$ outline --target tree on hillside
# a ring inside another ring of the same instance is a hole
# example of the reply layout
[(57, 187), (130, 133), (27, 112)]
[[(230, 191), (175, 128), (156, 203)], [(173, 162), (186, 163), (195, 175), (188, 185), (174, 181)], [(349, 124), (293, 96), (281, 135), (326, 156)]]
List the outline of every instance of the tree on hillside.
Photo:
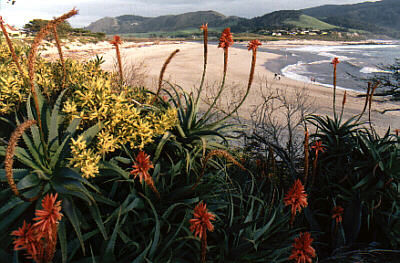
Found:
[[(49, 22), (49, 20), (37, 19), (33, 19), (28, 23), (24, 25), (24, 30), (32, 33), (36, 33), (40, 31), (39, 30)], [(57, 30), (60, 35), (64, 35), (69, 33), (73, 31), (73, 29), (69, 23), (65, 21), (64, 21), (57, 26)]]
[(393, 100), (400, 100), (400, 58), (397, 58), (394, 64), (388, 65), (380, 66), (380, 69), (382, 69), (382, 72), (376, 73), (372, 80), (375, 82), (379, 81), (381, 83), (382, 95), (389, 95), (393, 96)]

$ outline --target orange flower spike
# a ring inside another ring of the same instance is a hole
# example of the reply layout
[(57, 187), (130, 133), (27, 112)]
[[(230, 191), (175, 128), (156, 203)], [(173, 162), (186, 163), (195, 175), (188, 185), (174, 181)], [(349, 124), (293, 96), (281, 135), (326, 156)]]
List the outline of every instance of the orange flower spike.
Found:
[(112, 41), (110, 41), (110, 45), (111, 44), (115, 46), (123, 44), (122, 43), (122, 41), (120, 37), (121, 36), (115, 35)]
[(130, 172), (133, 176), (134, 174), (134, 180), (138, 175), (140, 179), (140, 182), (142, 182), (150, 177), (149, 170), (149, 169), (154, 168), (154, 166), (151, 161), (150, 159), (150, 155), (147, 155), (144, 151), (140, 151), (136, 158), (132, 167), (135, 169)]
[(194, 209), (194, 218), (189, 220), (190, 224), (190, 231), (194, 232), (194, 236), (199, 236), (200, 239), (202, 239), (207, 230), (212, 232), (214, 229), (214, 227), (210, 221), (215, 220), (215, 216), (213, 213), (209, 212), (206, 206), (207, 205), (202, 202), (200, 202)]
[(286, 194), (284, 198), (285, 207), (286, 206), (291, 206), (291, 213), (292, 215), (291, 220), (291, 224), (293, 224), (294, 218), (298, 210), (299, 214), (300, 213), (302, 209), (308, 206), (307, 198), (307, 194), (305, 191), (304, 186), (298, 178), (294, 183), (293, 185)]
[(61, 207), (61, 201), (56, 201), (58, 194), (54, 194), (56, 195), (48, 194), (43, 198), (42, 202), (42, 206), (43, 210), (36, 210), (35, 215), (36, 217), (32, 220), (38, 221), (32, 226), (38, 229), (40, 234), (48, 234), (51, 240), (53, 235), (52, 231), (58, 228), (54, 228), (58, 223), (61, 219), (63, 215), (60, 213)]
[(312, 146), (310, 147), (315, 150), (316, 155), (318, 155), (319, 150), (320, 151), (323, 152), (325, 151), (325, 147), (322, 146), (322, 141), (318, 141)]
[(233, 45), (234, 41), (233, 40), (232, 33), (230, 32), (230, 28), (225, 28), (221, 35), (220, 40), (219, 38), (219, 43), (218, 47), (226, 49)]
[(35, 249), (34, 245), (37, 241), (37, 237), (34, 232), (34, 228), (32, 227), (30, 223), (28, 224), (24, 221), (22, 227), (12, 232), (11, 235), (18, 237), (14, 239), (14, 250), (20, 250), (24, 249), (30, 251), (36, 252), (36, 247)]
[(335, 206), (332, 210), (332, 218), (336, 220), (336, 224), (340, 223), (341, 221), (342, 223), (342, 217), (344, 210), (341, 206)]
[(208, 24), (206, 23), (205, 25), (204, 23), (201, 27), (200, 25), (200, 29), (204, 31), (208, 31)]
[(331, 65), (332, 63), (335, 68), (336, 68), (337, 64), (341, 63), (340, 62), (338, 58), (336, 57), (332, 60)]
[(294, 260), (298, 263), (312, 263), (312, 258), (315, 258), (316, 256), (315, 250), (311, 245), (313, 241), (309, 232), (304, 232), (306, 233), (300, 233), (299, 237), (295, 238), (293, 246), (292, 253), (289, 258), (289, 260)]
[(394, 131), (397, 137), (398, 136), (399, 136), (400, 129), (395, 129)]
[(141, 151), (137, 156), (133, 166), (131, 166), (135, 169), (130, 172), (133, 176), (134, 174), (134, 180), (138, 175), (140, 179), (141, 184), (142, 183), (144, 179), (145, 182), (157, 196), (160, 199), (160, 195), (158, 191), (155, 186), (153, 179), (150, 175), (148, 171), (150, 170), (148, 169), (154, 168), (154, 166), (151, 161), (150, 159), (150, 155), (147, 155), (145, 152)]
[(209, 212), (206, 206), (207, 205), (202, 202), (201, 202), (195, 207), (194, 212), (194, 218), (189, 220), (190, 224), (190, 229), (194, 234), (194, 236), (199, 236), (199, 237), (201, 241), (201, 262), (204, 263), (206, 262), (207, 234), (207, 230), (212, 232), (214, 229), (214, 227), (210, 221), (215, 220), (215, 215)]
[(248, 46), (248, 51), (253, 50), (254, 53), (257, 50), (258, 46), (262, 45), (262, 43), (258, 40), (253, 40), (249, 42), (247, 48)]

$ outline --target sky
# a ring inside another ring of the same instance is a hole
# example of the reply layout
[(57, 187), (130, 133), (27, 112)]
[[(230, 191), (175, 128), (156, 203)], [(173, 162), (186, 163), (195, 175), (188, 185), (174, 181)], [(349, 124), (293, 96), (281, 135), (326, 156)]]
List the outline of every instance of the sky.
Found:
[(84, 27), (100, 18), (108, 16), (113, 17), (121, 15), (131, 14), (143, 16), (156, 16), (189, 12), (204, 10), (213, 10), (221, 13), (225, 15), (231, 15), (245, 17), (249, 18), (263, 15), (272, 11), (292, 9), (299, 9), (329, 4), (351, 4), (365, 2), (365, 0), (106, 0), (21, 0), (17, 0), (13, 6), (5, 0), (0, 0), (0, 14), (6, 23), (20, 27), (27, 23), (34, 18), (49, 19), (59, 16), (75, 7), (79, 10), (79, 14), (69, 20), (72, 26), (77, 27)]

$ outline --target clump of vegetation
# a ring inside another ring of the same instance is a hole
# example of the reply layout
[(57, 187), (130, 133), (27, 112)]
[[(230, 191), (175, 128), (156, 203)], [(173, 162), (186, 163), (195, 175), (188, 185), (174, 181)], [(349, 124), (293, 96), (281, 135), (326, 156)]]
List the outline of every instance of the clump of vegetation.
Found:
[[(334, 113), (334, 117), (307, 116), (307, 107), (299, 107), (293, 112), (301, 119), (290, 124), (289, 141), (286, 146), (271, 139), (266, 118), (260, 118), (254, 134), (249, 134), (247, 149), (263, 149), (265, 152), (233, 151), (229, 144), (232, 132), (240, 131), (236, 126), (227, 122), (241, 107), (252, 87), (259, 41), (251, 41), (247, 48), (253, 53), (246, 93), (229, 112), (217, 112), (215, 107), (223, 91), (233, 36), (228, 28), (223, 31), (219, 44), (224, 53), (224, 68), (221, 85), (205, 112), (198, 112), (207, 68), (208, 46), (208, 25), (202, 25), (204, 41), (204, 66), (200, 85), (194, 95), (185, 93), (178, 86), (162, 81), (169, 63), (180, 50), (173, 51), (161, 69), (158, 90), (154, 93), (143, 87), (131, 86), (126, 83), (120, 57), (118, 74), (102, 71), (100, 58), (85, 63), (64, 59), (59, 43), (59, 62), (48, 62), (37, 57), (36, 53), (41, 42), (49, 33), (57, 37), (57, 26), (78, 12), (72, 11), (49, 22), (40, 29), (30, 49), (10, 43), (1, 49), (0, 59), (6, 67), (0, 67), (0, 124), (1, 128), (0, 153), (2, 165), (0, 172), (0, 253), (16, 261), (53, 262), (282, 262), (287, 261), (304, 262), (338, 260), (342, 262), (356, 258), (362, 253), (393, 252), (399, 248), (399, 198), (397, 189), (400, 182), (400, 138), (388, 132), (383, 138), (361, 124), (357, 115), (349, 120), (341, 119), (346, 102), (342, 102), (341, 114)], [(305, 143), (297, 143), (294, 135), (306, 122), (309, 130), (318, 127), (314, 132), (305, 131)], [(291, 112), (293, 104), (280, 92), (276, 98)], [(117, 54), (121, 39), (116, 36), (113, 41)], [(255, 114), (274, 114), (261, 108)], [(373, 92), (365, 100), (371, 105)], [(332, 103), (336, 110), (336, 98)]]

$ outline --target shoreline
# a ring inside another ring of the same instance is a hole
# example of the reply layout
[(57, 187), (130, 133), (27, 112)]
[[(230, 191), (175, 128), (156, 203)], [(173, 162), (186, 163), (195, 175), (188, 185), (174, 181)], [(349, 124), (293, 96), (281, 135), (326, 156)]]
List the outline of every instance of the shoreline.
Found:
[[(180, 48), (180, 51), (169, 64), (163, 79), (179, 85), (187, 92), (193, 92), (199, 84), (203, 69), (203, 43), (176, 41), (170, 41), (156, 43), (152, 42), (140, 43), (125, 42), (121, 47), (121, 52), (125, 67), (137, 65), (145, 74), (145, 85), (154, 91), (163, 64), (172, 51)], [(286, 93), (292, 98), (297, 92), (304, 89), (308, 94), (307, 96), (319, 115), (332, 115), (332, 101), (333, 89), (320, 85), (298, 81), (283, 76), (280, 80), (274, 80), (274, 73), (265, 67), (265, 63), (281, 57), (276, 54), (265, 52), (258, 52), (253, 86), (245, 102), (239, 112), (240, 117), (250, 120), (251, 114), (255, 107), (263, 102), (261, 93), (269, 89), (277, 89)], [(251, 53), (247, 49), (232, 47), (229, 51), (229, 57), (226, 89), (221, 97), (220, 106), (232, 105), (244, 92), (247, 86), (248, 76), (251, 63)], [(206, 85), (201, 99), (205, 100), (214, 94), (216, 86), (221, 82), (223, 67), (223, 50), (214, 45), (209, 44), (208, 65), (206, 77)], [(400, 112), (392, 112), (380, 115), (379, 111), (387, 108), (400, 107), (393, 103), (374, 99), (372, 117), (379, 133), (383, 134), (389, 126), (395, 129), (400, 127)], [(89, 49), (83, 46), (79, 48), (85, 55), (84, 59), (92, 58), (96, 55), (103, 56), (105, 62), (101, 67), (106, 70), (113, 70), (115, 61), (115, 51), (109, 43), (102, 43), (96, 48)], [(347, 93), (347, 100), (345, 108), (344, 119), (361, 113), (365, 99), (356, 97), (361, 93), (352, 90)], [(337, 99), (339, 108), (344, 91), (337, 88)], [(74, 56), (79, 56), (79, 52), (70, 46), (69, 52)]]

